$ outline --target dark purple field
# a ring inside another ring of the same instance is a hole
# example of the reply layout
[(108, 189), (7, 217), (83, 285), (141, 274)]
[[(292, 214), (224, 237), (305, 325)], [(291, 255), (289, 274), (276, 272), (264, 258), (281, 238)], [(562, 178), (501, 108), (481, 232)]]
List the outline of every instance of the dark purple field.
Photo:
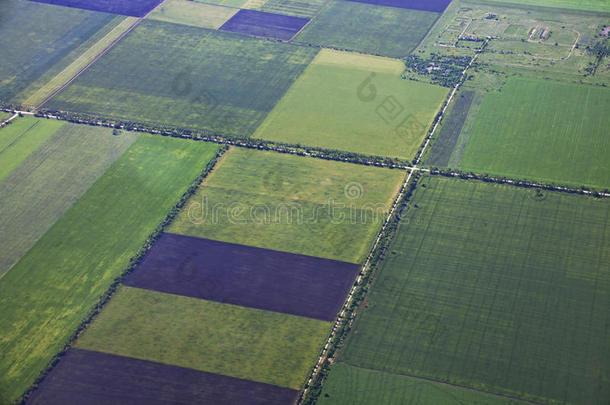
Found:
[(351, 1), (382, 6), (393, 7), (416, 10), (434, 12), (442, 13), (450, 3), (452, 0), (348, 0)]
[(244, 34), (284, 40), (290, 40), (310, 19), (297, 17), (274, 14), (252, 10), (241, 9), (219, 29)]
[(129, 405), (209, 404), (228, 405), (243, 404), (258, 405), (269, 404), (286, 405), (294, 403), (298, 394), (296, 390), (185, 368), (98, 352), (73, 348), (65, 355), (43, 381), (26, 404), (49, 405), (84, 404), (91, 405), (112, 405), (116, 404)]
[(359, 269), (359, 265), (337, 261), (185, 236), (165, 233), (155, 244), (138, 267), (127, 278), (124, 284), (128, 286), (278, 312), (330, 321), (334, 320)]
[(98, 0), (94, 1), (88, 0), (29, 0), (32, 1), (70, 7), (103, 12), (138, 17), (142, 17), (157, 6), (163, 0)]

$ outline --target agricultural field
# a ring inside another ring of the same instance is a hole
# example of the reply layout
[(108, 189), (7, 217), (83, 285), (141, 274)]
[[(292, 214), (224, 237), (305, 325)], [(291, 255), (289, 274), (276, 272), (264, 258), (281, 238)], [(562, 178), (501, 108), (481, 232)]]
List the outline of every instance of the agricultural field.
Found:
[(381, 0), (349, 0), (352, 1), (375, 5), (379, 6), (394, 7), (416, 10), (435, 12), (442, 13), (451, 1), (452, 0)]
[(326, 7), (295, 37), (294, 41), (327, 47), (338, 48), (391, 57), (405, 57), (419, 44), (438, 17), (438, 13), (392, 7), (385, 7), (349, 1), (334, 1)]
[(240, 404), (245, 403), (256, 405), (279, 405), (291, 403), (296, 399), (297, 391), (281, 387), (185, 368), (93, 351), (72, 348), (62, 359), (29, 400), (28, 404), (70, 403), (85, 400), (89, 403), (103, 403), (109, 401), (117, 401), (149, 404), (186, 403)]
[(609, 370), (608, 352), (610, 308), (610, 249), (605, 239), (610, 229), (608, 201), (561, 193), (433, 176), (421, 180), (368, 296), (338, 360), (353, 366), (398, 374), (416, 376), (541, 403), (596, 403), (610, 394), (606, 380)]
[(62, 122), (42, 119), (28, 116), (13, 119), (10, 124), (0, 130), (0, 182), (17, 167), (66, 123)]
[(2, 49), (2, 63), (0, 67), (0, 101), (4, 103), (21, 103), (35, 90), (23, 91), (34, 86), (45, 73), (52, 76), (58, 73), (76, 57), (74, 51), (110, 24), (114, 24), (114, 15), (76, 9), (59, 7), (51, 5), (21, 0), (8, 0), (2, 3), (2, 13), (0, 17), (0, 49)]
[(218, 146), (205, 143), (146, 135), (141, 135), (110, 167), (0, 280), (0, 328), (4, 331), (0, 339), (0, 397), (10, 401), (18, 398), (34, 381), (56, 353), (60, 351), (86, 315), (117, 276), (127, 269), (129, 261), (218, 150)]
[(331, 327), (331, 323), (318, 320), (204, 300), (128, 287), (122, 287), (105, 309), (78, 340), (76, 347), (215, 373), (299, 390), (303, 384)]
[[(108, 168), (136, 139), (134, 134), (125, 133), (119, 136), (112, 135), (112, 130), (107, 128), (83, 126), (30, 118), (19, 118), (16, 122), (38, 123), (37, 127), (46, 128), (52, 135), (41, 145), (19, 164), (16, 168), (0, 181), (0, 226), (3, 231), (0, 235), (0, 276), (22, 257), (36, 242)], [(16, 153), (15, 148), (9, 148), (0, 157), (8, 153)], [(3, 132), (13, 128), (10, 126), (0, 131), (0, 140)], [(33, 134), (26, 134), (19, 139), (26, 139)]]
[(404, 80), (400, 76), (404, 67), (400, 60), (328, 50), (322, 50), (303, 74), (287, 92), (256, 132), (253, 137), (294, 144), (308, 145), (371, 155), (388, 156), (410, 160), (414, 157), (447, 94), (447, 89), (439, 86)]
[(253, 38), (236, 34), (150, 20), (146, 20), (70, 85), (47, 104), (47, 108), (99, 115), (125, 121), (212, 131), (227, 135), (249, 136), (318, 52), (314, 49)]
[[(290, 15), (298, 17), (311, 18), (317, 14), (327, 2), (326, 0), (265, 0), (262, 6), (256, 8), (261, 11), (285, 15)], [(247, 9), (251, 7), (243, 7)]]
[(234, 15), (240, 10), (227, 7), (222, 7), (186, 0), (168, 0), (164, 2), (150, 14), (149, 19), (193, 26), (203, 28), (218, 29)]
[(445, 384), (441, 384), (421, 379), (355, 367), (344, 364), (336, 364), (331, 367), (331, 371), (328, 379), (324, 386), (324, 390), (317, 403), (321, 405), (341, 404), (358, 405), (401, 404), (484, 405), (516, 405), (520, 402)]
[(166, 233), (162, 236), (135, 271), (128, 276), (124, 284), (128, 286), (196, 298), (307, 317), (330, 322), (334, 320), (360, 268), (354, 264), (210, 240)]
[(500, 92), (486, 94), (480, 107), (458, 168), (465, 170), (576, 186), (583, 185), (599, 189), (610, 188), (610, 168), (607, 164), (610, 159), (610, 140), (607, 135), (607, 129), (610, 125), (607, 108), (610, 104), (610, 91), (604, 88), (548, 81), (517, 79), (510, 79)]
[(490, 3), (498, 2), (499, 3), (511, 3), (517, 6), (536, 6), (571, 9), (578, 10), (582, 10), (602, 12), (610, 12), (610, 0), (483, 0)]
[(321, 161), (310, 158), (240, 149), (232, 149), (225, 156), (168, 229), (169, 232), (191, 236), (355, 263), (361, 262), (368, 253), (370, 246), (387, 212), (404, 176), (402, 171), (361, 166), (331, 161)]
[(131, 0), (127, 1), (123, 0), (110, 0), (94, 2), (86, 0), (29, 0), (38, 2), (89, 10), (138, 17), (143, 17), (158, 5), (163, 0)]
[(219, 29), (223, 30), (243, 34), (283, 40), (289, 40), (305, 26), (309, 20), (305, 18), (268, 13), (254, 10), (245, 10), (243, 9), (239, 11)]

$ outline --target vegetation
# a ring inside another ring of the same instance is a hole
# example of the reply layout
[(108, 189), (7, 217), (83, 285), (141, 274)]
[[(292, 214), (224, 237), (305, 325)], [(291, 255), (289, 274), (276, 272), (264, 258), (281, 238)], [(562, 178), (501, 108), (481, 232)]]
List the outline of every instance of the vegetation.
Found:
[(0, 351), (4, 354), (0, 360), (0, 397), (15, 399), (36, 380), (39, 374), (62, 349), (96, 303), (117, 277), (131, 264), (130, 258), (135, 255), (151, 233), (179, 198), (218, 150), (217, 146), (205, 143), (142, 135), (53, 226), (0, 281), (0, 306), (3, 310), (0, 325), (4, 332), (0, 338)]
[(519, 402), (467, 389), (405, 376), (385, 373), (380, 371), (364, 369), (343, 364), (336, 364), (331, 367), (329, 376), (322, 393), (317, 403), (321, 405), (339, 404), (362, 405), (395, 404), (413, 404), (474, 405), (517, 405)]
[(407, 72), (404, 74), (411, 78), (419, 76), (425, 76), (431, 83), (440, 85), (445, 87), (452, 88), (461, 80), (463, 72), (470, 62), (472, 58), (468, 56), (455, 56), (439, 55), (433, 53), (426, 60), (414, 54), (408, 56), (405, 61)]
[(225, 155), (218, 167), (197, 192), (184, 210), (169, 228), (170, 232), (241, 244), (358, 263), (365, 257), (390, 205), (390, 201), (404, 176), (402, 172), (306, 158), (267, 152), (260, 152), (243, 149), (234, 149)]
[(331, 323), (308, 318), (175, 295), (128, 287), (121, 289), (79, 339), (76, 347), (169, 364), (296, 389), (300, 389), (316, 358), (321, 346), (331, 327)]
[(2, 49), (2, 64), (0, 68), (0, 101), (7, 103), (19, 103), (26, 99), (29, 94), (23, 92), (27, 87), (38, 80), (41, 76), (50, 71), (55, 75), (74, 57), (73, 51), (114, 19), (113, 15), (71, 8), (64, 8), (36, 2), (8, 0), (2, 3), (2, 14), (0, 18), (0, 49)]
[(496, 2), (503, 3), (513, 3), (517, 5), (536, 6), (540, 6), (562, 8), (577, 10), (582, 10), (606, 12), (610, 12), (610, 0), (484, 0), (487, 2), (492, 3)]
[(602, 189), (610, 186), (610, 168), (607, 164), (610, 159), (610, 139), (607, 135), (607, 129), (610, 125), (610, 117), (605, 112), (610, 99), (610, 91), (604, 88), (538, 80), (511, 79), (500, 92), (490, 93), (484, 98), (459, 168), (467, 171), (484, 172), (516, 178), (556, 182), (577, 187), (581, 185)]
[(5, 127), (0, 129), (0, 182), (25, 160), (26, 158), (36, 150), (65, 124), (65, 122), (49, 120), (28, 116), (14, 119), (10, 124)]
[[(22, 257), (36, 242), (106, 170), (136, 139), (135, 134), (126, 134), (119, 137), (111, 136), (111, 129), (65, 124), (55, 132), (56, 125), (51, 125), (54, 134), (5, 178), (0, 183), (0, 249), (0, 276)], [(46, 120), (22, 118), (18, 120), (36, 121), (41, 128), (49, 124)], [(55, 120), (52, 124), (58, 124)]]
[(326, 4), (326, 0), (266, 0), (261, 7), (257, 7), (260, 11), (300, 17), (311, 18), (315, 16), (322, 8)]
[(350, 50), (391, 57), (405, 57), (414, 49), (437, 19), (439, 14), (430, 12), (391, 7), (382, 7), (369, 4), (347, 1), (336, 1), (322, 9), (321, 13), (298, 35), (293, 40), (314, 45)]
[(603, 235), (608, 232), (608, 201), (561, 193), (522, 189), (509, 186), (434, 177), (427, 177), (419, 184), (408, 210), (402, 217), (400, 227), (339, 359), (354, 366), (433, 379), (538, 402), (592, 403), (608, 395), (608, 388), (603, 379), (608, 372), (608, 363), (599, 361), (598, 353), (605, 351), (608, 339), (608, 285), (610, 278), (604, 258), (610, 252)]
[(386, 156), (404, 159), (413, 159), (447, 94), (447, 90), (442, 87), (400, 79), (402, 64), (397, 60), (361, 55), (354, 56), (346, 52), (322, 50), (305, 72), (290, 89), (255, 133), (254, 137), (292, 144), (300, 144), (342, 150), (371, 155)]
[(164, 2), (149, 15), (149, 19), (188, 25), (196, 27), (215, 29), (219, 28), (236, 13), (238, 9), (223, 7), (186, 0), (169, 0)]
[(63, 91), (49, 102), (49, 109), (81, 112), (128, 121), (214, 131), (222, 134), (247, 136), (252, 133), (296, 78), (305, 68), (317, 51), (313, 49), (237, 35), (236, 34), (150, 20), (146, 20)]

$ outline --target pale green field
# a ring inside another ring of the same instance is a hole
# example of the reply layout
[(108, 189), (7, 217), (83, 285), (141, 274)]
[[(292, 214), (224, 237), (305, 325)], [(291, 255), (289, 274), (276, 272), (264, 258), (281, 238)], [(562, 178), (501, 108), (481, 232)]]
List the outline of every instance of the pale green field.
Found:
[(377, 168), (275, 153), (236, 148), (228, 152), (169, 228), (169, 232), (211, 239), (357, 263), (366, 256), (404, 176), (404, 171)]
[(65, 121), (47, 120), (30, 116), (24, 116), (12, 120), (11, 123), (0, 130), (0, 181), (23, 162), (26, 158), (36, 150), (49, 138), (65, 124)]
[(329, 333), (332, 323), (313, 319), (170, 294), (128, 287), (124, 286), (78, 340), (77, 347), (184, 367), (297, 389), (301, 388), (315, 363), (324, 341)]
[(240, 9), (234, 8), (222, 7), (214, 5), (184, 0), (168, 0), (163, 3), (149, 15), (150, 19), (205, 28), (218, 29)]
[(562, 8), (578, 10), (596, 11), (603, 12), (610, 12), (610, 0), (483, 0), (490, 3), (512, 3), (516, 5), (538, 6)]
[(255, 133), (253, 137), (294, 144), (313, 146), (371, 155), (409, 159), (413, 158), (426, 134), (434, 117), (439, 110), (449, 90), (439, 86), (404, 80), (400, 76), (403, 66), (399, 60), (334, 51), (322, 50), (305, 72), (293, 85)]

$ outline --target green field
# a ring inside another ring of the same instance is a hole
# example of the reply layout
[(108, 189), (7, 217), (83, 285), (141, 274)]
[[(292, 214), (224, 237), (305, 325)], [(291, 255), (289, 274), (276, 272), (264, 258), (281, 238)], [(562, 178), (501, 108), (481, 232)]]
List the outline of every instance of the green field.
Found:
[(13, 114), (8, 112), (2, 111), (0, 111), (0, 122), (5, 120), (6, 119), (10, 118)]
[(578, 10), (583, 10), (605, 12), (610, 12), (610, 0), (483, 0), (489, 3), (512, 3), (516, 5), (553, 7), (558, 8), (562, 8)]
[(261, 11), (285, 15), (289, 15), (307, 18), (311, 18), (315, 16), (318, 11), (322, 9), (327, 0), (268, 0), (258, 9)]
[(217, 146), (202, 142), (181, 140), (156, 136), (140, 135), (136, 141), (51, 228), (0, 281), (0, 328), (3, 332), (0, 339), (0, 398), (16, 399), (35, 379), (52, 358), (57, 353), (110, 284), (129, 264), (129, 260), (140, 248), (146, 239), (217, 151)]
[(65, 122), (52, 120), (47, 120), (30, 116), (24, 116), (12, 120), (10, 124), (0, 129), (0, 182), (17, 167), (65, 124)]
[(49, 71), (57, 73), (75, 56), (71, 53), (114, 19), (113, 15), (72, 8), (54, 6), (46, 4), (19, 0), (7, 0), (2, 3), (2, 11), (0, 15), (0, 49), (2, 49), (2, 63), (0, 67), (0, 101), (18, 103), (26, 99), (28, 95), (22, 91)]
[(290, 252), (359, 263), (366, 255), (404, 176), (403, 171), (367, 167), (282, 154), (241, 149), (232, 149), (223, 158), (218, 166), (170, 227), (170, 232)]
[(262, 310), (134, 288), (123, 287), (77, 342), (77, 347), (169, 364), (297, 389), (302, 387), (312, 368), (332, 325), (328, 322)]
[(404, 66), (399, 60), (327, 50), (322, 50), (303, 74), (290, 89), (255, 133), (253, 137), (294, 144), (306, 145), (366, 154), (410, 159), (414, 157), (448, 91), (444, 87), (400, 79)]
[(486, 95), (483, 101), (459, 167), (464, 170), (559, 183), (575, 186), (584, 185), (602, 189), (610, 187), (610, 139), (606, 130), (610, 127), (610, 116), (607, 112), (610, 101), (610, 91), (604, 88), (538, 80), (510, 79), (501, 91)]
[(417, 189), (387, 256), (367, 298), (367, 308), (361, 311), (339, 360), (355, 366), (434, 379), (495, 393), (512, 395), (542, 403), (592, 404), (610, 396), (610, 359), (609, 355), (610, 289), (609, 201), (562, 193), (544, 192), (480, 182), (435, 177), (424, 179)]
[[(0, 260), (0, 276), (22, 257), (36, 242), (136, 139), (135, 135), (126, 133), (119, 136), (113, 136), (110, 128), (65, 124), (61, 128), (0, 182)], [(47, 120), (37, 120), (42, 128), (48, 124)], [(55, 129), (60, 122), (52, 121)]]
[(414, 405), (514, 405), (522, 403), (507, 399), (452, 386), (404, 376), (385, 373), (380, 371), (364, 369), (343, 364), (336, 364), (331, 367), (331, 371), (317, 404), (324, 405), (338, 404), (363, 405), (395, 404)]
[(436, 20), (440, 14), (429, 12), (391, 7), (384, 7), (348, 1), (334, 1), (328, 6), (323, 8), (320, 14), (299, 34), (293, 40), (316, 45), (352, 50), (372, 54), (393, 57), (405, 57), (416, 47)]
[(131, 121), (215, 131), (223, 134), (246, 136), (251, 134), (316, 54), (316, 49), (275, 42), (224, 32), (157, 21), (146, 20), (48, 104), (48, 108), (80, 112)]
[(227, 7), (238, 8), (242, 8), (248, 0), (195, 0), (193, 1), (200, 3), (205, 3), (219, 5)]
[(188, 25), (198, 27), (205, 28), (218, 29), (238, 11), (238, 9), (207, 4), (184, 0), (169, 0), (164, 2), (149, 15), (149, 19)]

